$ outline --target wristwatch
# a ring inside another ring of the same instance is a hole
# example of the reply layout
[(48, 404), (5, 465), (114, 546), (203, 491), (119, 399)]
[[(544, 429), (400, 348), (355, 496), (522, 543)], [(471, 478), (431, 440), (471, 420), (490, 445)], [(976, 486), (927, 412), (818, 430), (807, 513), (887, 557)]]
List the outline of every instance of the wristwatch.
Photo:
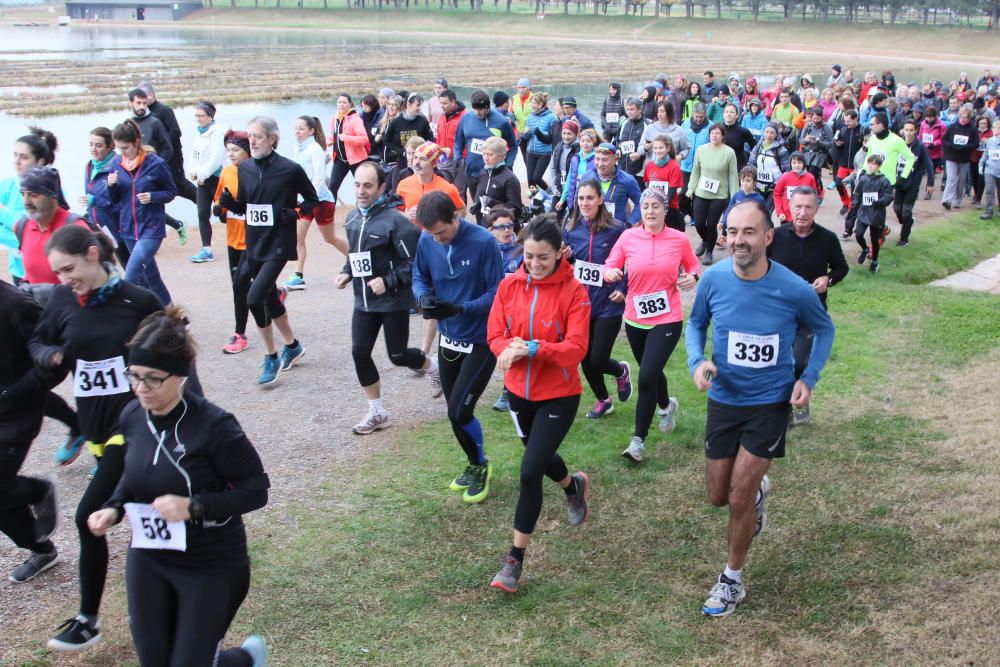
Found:
[(188, 507), (189, 514), (192, 520), (199, 520), (202, 518), (204, 510), (203, 504), (197, 496), (192, 496), (189, 501), (189, 509)]

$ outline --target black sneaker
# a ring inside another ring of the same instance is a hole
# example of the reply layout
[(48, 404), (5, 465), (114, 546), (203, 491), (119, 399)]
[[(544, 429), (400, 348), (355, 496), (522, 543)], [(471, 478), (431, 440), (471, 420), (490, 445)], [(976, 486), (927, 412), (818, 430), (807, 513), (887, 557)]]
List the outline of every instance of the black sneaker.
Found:
[(587, 519), (589, 512), (587, 500), (590, 485), (589, 478), (583, 471), (572, 474), (571, 483), (575, 485), (575, 494), (565, 496), (568, 514), (568, 524), (573, 527), (578, 526), (583, 523)]
[(56, 529), (58, 521), (57, 502), (57, 492), (55, 484), (50, 480), (41, 480), (48, 487), (45, 495), (39, 503), (32, 506), (35, 516), (35, 535), (36, 543), (42, 543), (49, 539)]
[(849, 211), (849, 207), (847, 206), (842, 206), (839, 212), (840, 216), (846, 216)]
[(99, 623), (92, 625), (78, 617), (69, 619), (59, 626), (61, 632), (47, 642), (48, 648), (65, 651), (75, 651), (90, 647), (100, 640), (100, 630)]
[(48, 553), (32, 553), (27, 560), (13, 570), (9, 576), (9, 581), (16, 583), (24, 583), (33, 579), (41, 573), (55, 566), (59, 561), (58, 552), (54, 549)]
[(873, 260), (870, 265), (869, 270), (871, 274), (877, 273), (878, 269), (878, 261), (874, 260)]
[(905, 247), (909, 245), (909, 241), (901, 239), (896, 242), (896, 246), (899, 247)]
[(857, 259), (858, 264), (863, 265), (868, 257), (869, 250), (866, 248), (861, 250)]
[(980, 221), (981, 220), (990, 220), (994, 217), (992, 212), (986, 212), (979, 216)]
[(951, 210), (952, 208), (952, 204), (948, 201), (944, 201), (943, 200), (942, 205), (946, 210)]
[(700, 243), (695, 252), (696, 256), (701, 257), (706, 251), (706, 246), (704, 242)]
[(848, 231), (844, 231), (841, 235), (842, 240), (843, 239), (849, 239), (853, 236), (852, 232)]

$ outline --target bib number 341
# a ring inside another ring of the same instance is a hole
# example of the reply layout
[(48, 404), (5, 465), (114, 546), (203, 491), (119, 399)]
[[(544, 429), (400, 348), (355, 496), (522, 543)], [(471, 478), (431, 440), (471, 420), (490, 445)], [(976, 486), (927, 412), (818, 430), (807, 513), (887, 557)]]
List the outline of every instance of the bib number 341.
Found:
[(779, 347), (779, 334), (763, 335), (748, 334), (733, 331), (729, 333), (728, 340), (727, 360), (730, 365), (752, 368), (763, 368), (776, 366)]
[(129, 386), (124, 376), (125, 366), (123, 357), (119, 356), (110, 359), (94, 361), (77, 360), (74, 376), (74, 397), (88, 397), (112, 395), (129, 391)]

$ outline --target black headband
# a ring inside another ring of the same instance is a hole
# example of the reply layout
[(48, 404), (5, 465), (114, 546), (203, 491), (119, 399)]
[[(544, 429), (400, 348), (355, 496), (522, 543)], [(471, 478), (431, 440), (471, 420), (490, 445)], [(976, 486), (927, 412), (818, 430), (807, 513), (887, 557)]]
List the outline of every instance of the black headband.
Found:
[(188, 377), (191, 364), (188, 359), (178, 356), (164, 354), (140, 347), (131, 347), (128, 352), (128, 360), (130, 365), (138, 365), (161, 370), (176, 376)]

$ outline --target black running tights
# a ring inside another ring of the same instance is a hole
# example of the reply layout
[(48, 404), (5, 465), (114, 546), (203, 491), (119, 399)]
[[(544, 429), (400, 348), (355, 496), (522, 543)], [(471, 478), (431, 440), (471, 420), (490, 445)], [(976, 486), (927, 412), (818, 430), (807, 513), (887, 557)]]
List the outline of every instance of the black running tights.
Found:
[(605, 318), (591, 318), (590, 323), (590, 335), (587, 353), (581, 363), (581, 367), (589, 385), (597, 400), (603, 401), (610, 397), (603, 377), (607, 374), (617, 378), (623, 372), (619, 362), (611, 358), (612, 348), (621, 328), (622, 316)]
[(668, 385), (664, 369), (675, 347), (680, 341), (682, 322), (655, 325), (652, 329), (647, 329), (626, 325), (626, 333), (633, 355), (639, 364), (638, 397), (636, 402), (634, 435), (646, 439), (656, 407), (667, 408), (669, 400)]

